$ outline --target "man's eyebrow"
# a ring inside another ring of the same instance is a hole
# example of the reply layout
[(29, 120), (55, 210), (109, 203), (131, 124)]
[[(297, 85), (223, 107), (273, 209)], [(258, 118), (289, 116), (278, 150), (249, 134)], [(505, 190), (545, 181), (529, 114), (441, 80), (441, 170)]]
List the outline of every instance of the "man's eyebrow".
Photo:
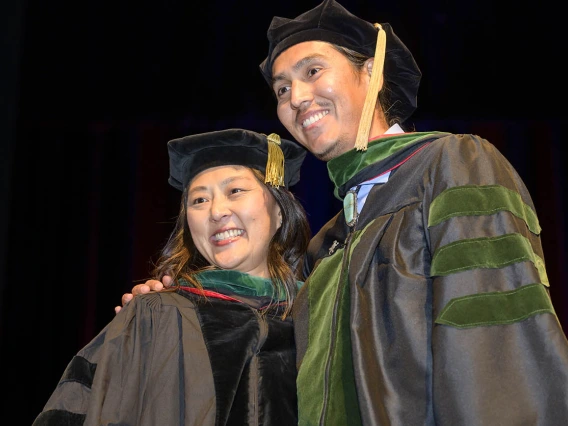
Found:
[[(315, 53), (305, 57), (301, 59), (292, 66), (292, 71), (295, 72), (314, 61), (320, 59), (324, 58), (324, 56), (320, 54)], [(286, 80), (285, 73), (279, 73), (281, 74), (274, 75), (272, 79), (273, 84), (281, 80)]]

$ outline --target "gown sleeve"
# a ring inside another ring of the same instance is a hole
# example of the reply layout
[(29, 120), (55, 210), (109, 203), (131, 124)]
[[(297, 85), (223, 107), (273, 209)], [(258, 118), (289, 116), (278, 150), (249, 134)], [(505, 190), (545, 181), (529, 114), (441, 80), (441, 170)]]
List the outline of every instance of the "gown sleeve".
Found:
[(470, 135), (458, 135), (439, 152), (439, 160), (426, 177), (424, 210), (431, 261), (433, 318), (432, 349), (434, 418), (439, 425), (558, 425), (568, 421), (568, 343), (552, 305), (549, 293), (557, 283), (548, 283), (540, 236), (541, 228), (529, 192), (514, 169), (495, 147), (483, 139)]
[[(171, 293), (156, 293), (136, 297), (124, 307), (100, 333), (72, 358), (55, 389), (33, 426), (58, 425), (178, 425), (185, 414), (186, 387), (193, 384), (197, 387), (200, 383), (187, 383), (200, 380), (210, 368), (198, 322), (191, 305), (181, 296)], [(187, 359), (199, 361), (202, 375), (198, 376), (191, 373)], [(200, 412), (202, 422), (213, 413)], [(209, 408), (214, 408), (214, 402), (210, 401)]]

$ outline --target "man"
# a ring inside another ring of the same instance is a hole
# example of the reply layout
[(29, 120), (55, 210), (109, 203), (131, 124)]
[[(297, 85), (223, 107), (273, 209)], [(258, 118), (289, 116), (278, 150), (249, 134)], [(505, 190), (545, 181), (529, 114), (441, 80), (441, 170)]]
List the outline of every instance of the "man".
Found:
[[(294, 138), (327, 164), (337, 197), (344, 201), (344, 209), (321, 229), (311, 242), (306, 264), (308, 278), (295, 303), (293, 313), (298, 354), (298, 378), (299, 424), (304, 425), (560, 425), (568, 420), (568, 342), (551, 305), (538, 221), (529, 192), (513, 167), (492, 144), (478, 136), (436, 132), (404, 133), (402, 123), (415, 111), (420, 72), (411, 54), (386, 23), (377, 26), (354, 16), (334, 0), (328, 0), (294, 19), (275, 17), (268, 31), (269, 53), (259, 68), (276, 95), (278, 117)], [(133, 288), (135, 294), (162, 287), (155, 281)], [(124, 295), (123, 305), (133, 296)]]

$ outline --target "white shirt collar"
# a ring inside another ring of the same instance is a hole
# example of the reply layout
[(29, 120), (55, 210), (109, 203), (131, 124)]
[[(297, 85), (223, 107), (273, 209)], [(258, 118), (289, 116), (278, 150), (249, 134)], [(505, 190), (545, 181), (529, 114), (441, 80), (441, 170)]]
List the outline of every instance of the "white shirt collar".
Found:
[(400, 133), (404, 133), (404, 131), (398, 123), (396, 123), (388, 129), (384, 134), (391, 134)]

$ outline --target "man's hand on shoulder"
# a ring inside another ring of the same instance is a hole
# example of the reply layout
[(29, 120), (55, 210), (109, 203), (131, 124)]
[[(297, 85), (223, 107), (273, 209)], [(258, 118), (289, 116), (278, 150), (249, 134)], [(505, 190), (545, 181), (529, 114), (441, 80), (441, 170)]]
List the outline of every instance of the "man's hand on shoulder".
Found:
[(145, 294), (151, 291), (160, 291), (165, 288), (170, 287), (172, 283), (172, 280), (170, 276), (163, 276), (162, 281), (154, 280), (147, 280), (144, 284), (140, 284), (136, 285), (132, 288), (132, 293), (126, 293), (122, 295), (121, 301), (122, 305), (114, 307), (116, 315), (122, 308), (127, 303), (132, 300), (134, 296), (141, 294)]

